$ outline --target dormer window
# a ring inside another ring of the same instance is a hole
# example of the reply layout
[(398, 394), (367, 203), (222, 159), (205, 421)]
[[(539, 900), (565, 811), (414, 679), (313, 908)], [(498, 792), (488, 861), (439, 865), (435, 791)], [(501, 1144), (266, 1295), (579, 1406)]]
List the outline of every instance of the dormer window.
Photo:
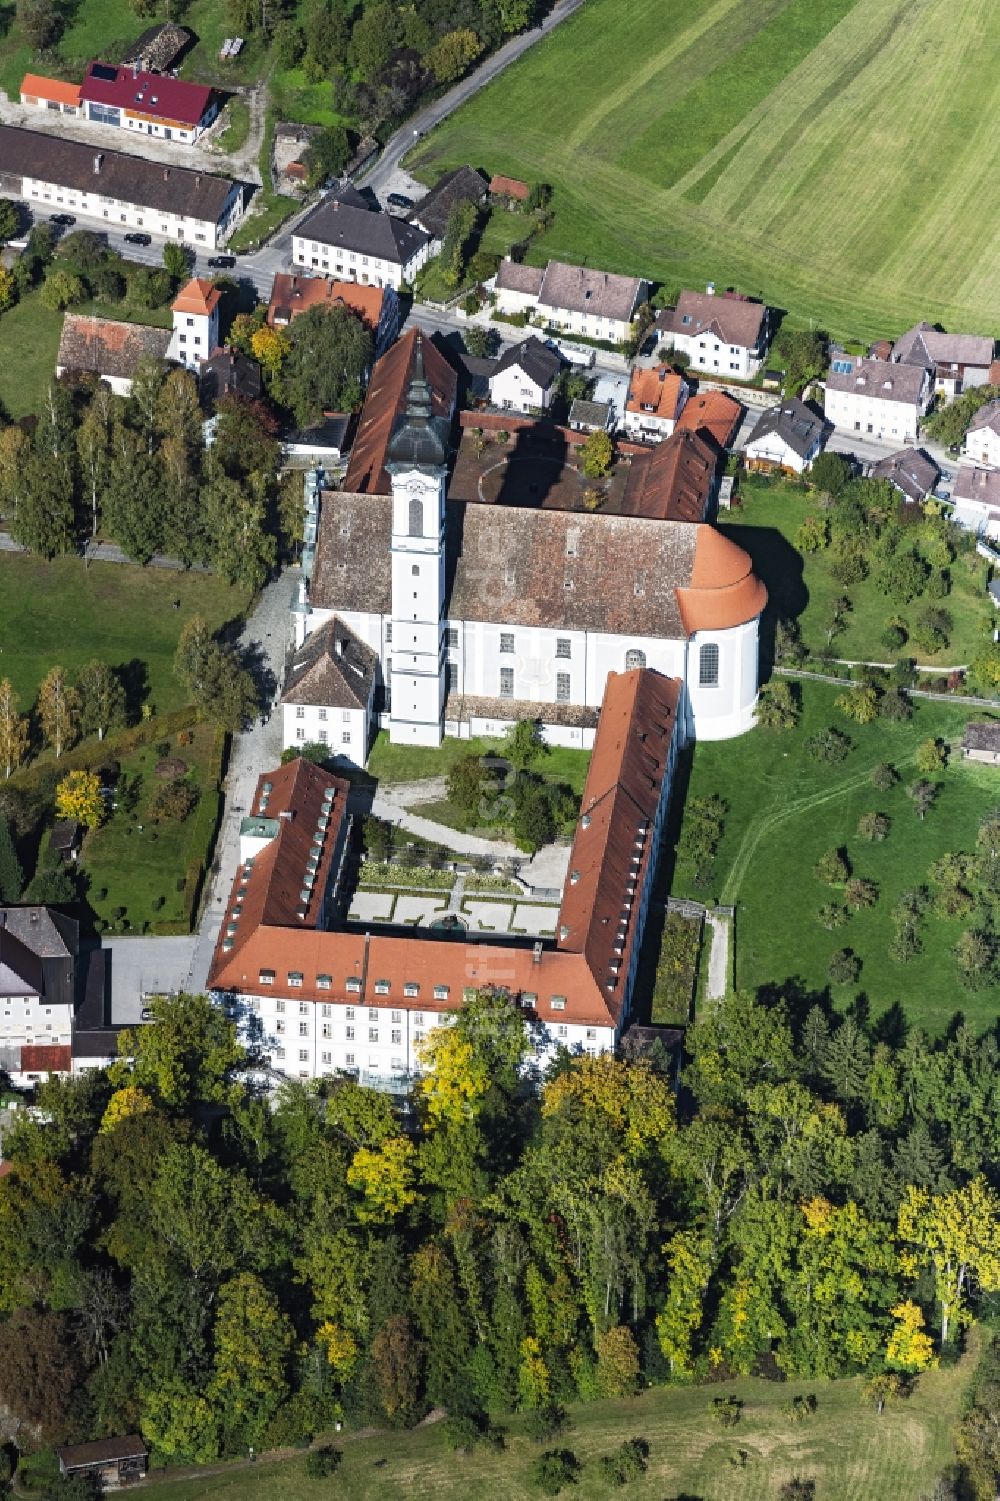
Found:
[(551, 1008), (555, 1011), (561, 1011), (565, 1010), (566, 1004), (566, 999), (564, 996), (554, 995), (551, 998)]
[(390, 980), (382, 979), (376, 981), (374, 987), (375, 993), (381, 995), (387, 995), (390, 991)]
[(419, 996), (420, 990), (419, 984), (415, 982), (404, 982), (404, 996), (411, 998), (415, 998)]
[(259, 972), (259, 983), (262, 984), (272, 985), (275, 981), (276, 973), (273, 969), (261, 969)]
[(355, 977), (349, 977), (346, 982), (346, 989), (348, 993), (357, 994), (361, 992), (362, 987), (360, 978)]

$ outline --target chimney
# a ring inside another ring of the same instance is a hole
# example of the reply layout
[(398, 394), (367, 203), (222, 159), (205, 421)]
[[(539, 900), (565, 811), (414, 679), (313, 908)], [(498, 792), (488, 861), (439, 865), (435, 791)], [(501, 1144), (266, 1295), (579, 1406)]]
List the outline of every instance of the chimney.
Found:
[(163, 179), (164, 181), (168, 180), (169, 176), (169, 168), (165, 167), (163, 171)]
[(715, 286), (714, 282), (708, 282), (706, 286), (706, 294), (712, 297), (715, 293)]
[(279, 818), (289, 822), (293, 821), (295, 814), (295, 809), (287, 809), (281, 811), (279, 814)]
[(339, 659), (343, 658), (344, 643), (343, 639), (335, 636), (334, 641), (334, 650), (335, 656)]
[(99, 174), (104, 154), (99, 152), (95, 154), (93, 162), (93, 171), (95, 175)]

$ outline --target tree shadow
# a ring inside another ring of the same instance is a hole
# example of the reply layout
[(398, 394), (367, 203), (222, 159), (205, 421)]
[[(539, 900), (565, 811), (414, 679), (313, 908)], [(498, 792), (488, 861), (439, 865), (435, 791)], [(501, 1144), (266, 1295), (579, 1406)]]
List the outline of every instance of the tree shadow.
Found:
[(898, 1050), (903, 1047), (910, 1029), (909, 1023), (902, 1005), (897, 1001), (875, 1019), (871, 1029), (873, 1041), (885, 1043), (893, 1049)]
[(258, 642), (249, 642), (240, 651), (240, 664), (250, 676), (253, 683), (259, 707), (263, 709), (273, 701), (278, 685), (276, 676), (271, 668), (262, 645)]
[(127, 662), (115, 666), (113, 670), (121, 684), (125, 695), (127, 720), (131, 723), (136, 722), (141, 718), (142, 708), (148, 697), (150, 689), (148, 669), (146, 662), (138, 658), (133, 658)]

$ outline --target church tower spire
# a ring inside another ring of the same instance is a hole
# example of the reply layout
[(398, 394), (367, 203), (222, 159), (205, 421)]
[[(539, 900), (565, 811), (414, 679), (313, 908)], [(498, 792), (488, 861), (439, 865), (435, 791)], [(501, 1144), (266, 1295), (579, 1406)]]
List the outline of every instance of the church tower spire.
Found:
[(386, 453), (386, 467), (392, 482), (392, 670), (385, 672), (390, 691), (390, 739), (393, 743), (438, 746), (442, 740), (446, 674), (444, 645), (445, 553), (445, 487), (448, 457), (448, 423), (433, 413), (433, 393), (426, 375), (422, 335), (417, 331), (405, 408), (396, 420)]

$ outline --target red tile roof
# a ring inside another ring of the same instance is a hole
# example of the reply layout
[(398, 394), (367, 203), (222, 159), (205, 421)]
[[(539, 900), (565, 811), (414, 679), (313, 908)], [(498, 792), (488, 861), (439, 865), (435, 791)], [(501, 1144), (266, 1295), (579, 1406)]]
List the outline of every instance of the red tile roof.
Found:
[(491, 179), (489, 186), (490, 193), (496, 196), (511, 198), (520, 201), (526, 201), (530, 195), (530, 189), (528, 184), (522, 181), (501, 175), (495, 174)]
[(198, 124), (208, 108), (214, 90), (208, 87), (180, 81), (166, 76), (95, 61), (89, 64), (81, 89), (81, 96), (84, 101), (108, 105), (158, 121), (176, 122), (191, 129)]
[(458, 381), (456, 373), (428, 336), (414, 326), (395, 343), (375, 365), (342, 487), (346, 493), (391, 494), (391, 481), (385, 466), (386, 453), (396, 417), (404, 409), (413, 365), (417, 335), (421, 337), (426, 378), (431, 388), (433, 416), (452, 417)]
[(308, 277), (278, 272), (274, 277), (267, 317), (269, 325), (284, 325), (312, 306), (344, 305), (374, 333), (378, 328), (385, 294), (381, 288), (319, 277)]
[(677, 598), (685, 629), (689, 635), (701, 630), (727, 629), (749, 622), (761, 613), (768, 599), (765, 585), (753, 574), (751, 559), (745, 551), (714, 528), (706, 525), (698, 528), (690, 587), (677, 587)]
[(744, 409), (738, 401), (721, 391), (708, 390), (691, 396), (685, 405), (677, 424), (676, 430), (691, 430), (708, 433), (721, 449), (727, 448), (738, 431)]
[(21, 84), (21, 95), (42, 100), (55, 102), (75, 108), (79, 108), (82, 86), (42, 76), (26, 73)]
[(640, 414), (646, 413), (664, 419), (677, 419), (686, 384), (678, 373), (666, 366), (643, 369), (635, 368), (632, 372), (626, 406), (626, 410)]
[(209, 280), (202, 278), (192, 278), (181, 290), (172, 304), (172, 311), (203, 315), (209, 315), (219, 303), (222, 294)]
[(633, 458), (621, 507), (623, 515), (641, 516), (647, 519), (696, 523), (704, 521), (714, 486), (718, 460), (718, 451), (702, 437), (690, 430), (678, 430), (653, 449)]
[(69, 1073), (72, 1068), (72, 1050), (70, 1045), (53, 1045), (22, 1045), (20, 1052), (21, 1071), (25, 1073)]

